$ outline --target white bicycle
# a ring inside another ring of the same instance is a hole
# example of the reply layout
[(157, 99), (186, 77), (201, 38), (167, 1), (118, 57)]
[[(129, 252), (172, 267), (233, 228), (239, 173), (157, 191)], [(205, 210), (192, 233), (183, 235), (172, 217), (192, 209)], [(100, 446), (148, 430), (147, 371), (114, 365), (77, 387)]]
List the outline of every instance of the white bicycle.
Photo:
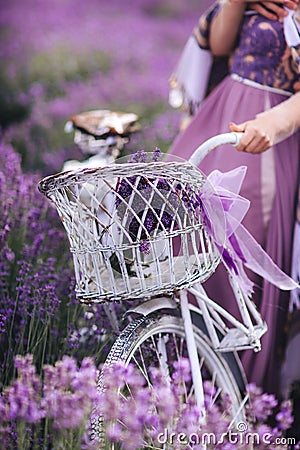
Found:
[[(39, 184), (39, 190), (53, 202), (57, 209), (69, 239), (76, 277), (76, 294), (79, 300), (86, 304), (103, 303), (110, 307), (116, 301), (138, 299), (137, 305), (126, 313), (128, 324), (120, 333), (112, 347), (106, 360), (105, 367), (120, 361), (134, 364), (144, 377), (147, 383), (151, 384), (150, 367), (159, 367), (167, 379), (171, 379), (174, 361), (186, 356), (190, 361), (192, 381), (186, 384), (186, 403), (193, 397), (202, 408), (204, 399), (203, 384), (207, 379), (218, 389), (214, 401), (225, 392), (229, 396), (232, 404), (232, 417), (238, 421), (243, 415), (245, 378), (237, 352), (246, 349), (260, 350), (260, 338), (268, 329), (251, 299), (240, 289), (239, 276), (228, 267), (228, 275), (237, 303), (241, 319), (233, 316), (219, 303), (208, 297), (202, 285), (213, 273), (222, 260), (221, 231), (213, 231), (204, 206), (205, 198), (215, 198), (210, 217), (220, 224), (219, 230), (224, 230), (224, 210), (212, 186), (197, 168), (198, 164), (209, 151), (222, 144), (237, 145), (239, 133), (226, 133), (209, 139), (196, 150), (189, 161), (171, 160), (165, 155), (139, 153), (130, 160), (124, 159), (101, 167), (73, 170), (46, 177)], [(99, 434), (99, 424), (95, 424), (95, 432)], [(188, 295), (193, 295), (195, 302), (190, 302)], [(100, 375), (99, 388), (102, 382)]]

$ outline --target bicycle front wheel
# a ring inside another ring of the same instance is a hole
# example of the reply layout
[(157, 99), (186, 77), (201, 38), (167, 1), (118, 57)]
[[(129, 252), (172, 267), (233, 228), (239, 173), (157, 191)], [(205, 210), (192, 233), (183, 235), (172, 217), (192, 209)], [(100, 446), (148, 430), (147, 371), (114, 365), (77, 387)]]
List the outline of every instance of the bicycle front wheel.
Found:
[[(174, 368), (174, 363), (182, 358), (188, 358), (188, 354), (183, 321), (181, 317), (159, 313), (136, 319), (127, 326), (115, 342), (105, 362), (106, 367), (118, 362), (124, 362), (126, 366), (130, 363), (134, 365), (144, 378), (151, 389), (151, 368), (156, 367), (161, 369), (165, 377), (171, 378)], [(215, 389), (213, 402), (219, 403), (223, 393), (230, 399), (232, 406), (232, 418), (237, 418), (241, 411), (241, 393), (242, 376), (238, 359), (232, 354), (220, 354), (214, 350), (205, 332), (205, 328), (202, 317), (196, 315), (197, 326), (193, 325), (203, 383), (208, 380)], [(187, 404), (194, 400), (194, 389), (193, 382), (188, 380), (184, 387), (185, 397), (183, 401)], [(125, 395), (131, 395), (128, 390)]]

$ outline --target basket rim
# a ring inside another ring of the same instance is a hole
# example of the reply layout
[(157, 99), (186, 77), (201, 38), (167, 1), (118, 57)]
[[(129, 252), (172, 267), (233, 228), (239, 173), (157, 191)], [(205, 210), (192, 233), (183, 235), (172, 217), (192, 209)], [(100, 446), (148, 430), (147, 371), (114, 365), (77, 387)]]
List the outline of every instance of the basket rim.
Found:
[(38, 188), (41, 193), (49, 197), (54, 192), (58, 189), (69, 186), (71, 184), (75, 185), (95, 179), (104, 180), (110, 176), (122, 176), (126, 177), (135, 176), (139, 176), (160, 177), (165, 178), (170, 177), (175, 180), (182, 181), (186, 176), (186, 181), (193, 183), (191, 184), (199, 183), (203, 184), (207, 177), (202, 171), (187, 160), (180, 161), (163, 161), (141, 162), (127, 162), (120, 164), (112, 163), (102, 167), (90, 168), (84, 168), (75, 170), (60, 172), (45, 177), (39, 181)]

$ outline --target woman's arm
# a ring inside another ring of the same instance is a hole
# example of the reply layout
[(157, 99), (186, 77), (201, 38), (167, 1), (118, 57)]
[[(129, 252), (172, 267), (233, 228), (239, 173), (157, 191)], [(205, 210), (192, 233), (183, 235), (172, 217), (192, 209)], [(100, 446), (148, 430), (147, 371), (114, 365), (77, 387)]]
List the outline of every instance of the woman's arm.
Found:
[(230, 131), (244, 132), (239, 144), (237, 150), (255, 154), (261, 153), (269, 148), (273, 145), (287, 138), (295, 132), (300, 126), (300, 92), (298, 92), (291, 97), (280, 104), (266, 111), (257, 115), (255, 119), (239, 124), (229, 123)]
[(214, 18), (211, 25), (209, 41), (210, 49), (214, 56), (225, 56), (230, 54), (234, 48), (236, 43), (243, 17), (246, 6), (246, 2), (239, 0), (223, 0), (220, 9)]
[(255, 10), (270, 20), (282, 20), (287, 14), (286, 10), (282, 8), (283, 5), (293, 10), (297, 9), (298, 0), (262, 0), (258, 2), (255, 0), (221, 0), (220, 3), (221, 7), (213, 19), (211, 25), (209, 39), (210, 50), (214, 56), (227, 56), (234, 50), (243, 18), (247, 3), (249, 8)]

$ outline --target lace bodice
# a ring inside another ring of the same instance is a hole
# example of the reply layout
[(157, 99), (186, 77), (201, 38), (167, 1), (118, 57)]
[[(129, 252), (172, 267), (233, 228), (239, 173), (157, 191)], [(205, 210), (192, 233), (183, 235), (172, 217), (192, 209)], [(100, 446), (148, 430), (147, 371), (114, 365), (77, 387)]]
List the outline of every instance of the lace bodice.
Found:
[[(283, 23), (278, 21), (270, 21), (259, 14), (255, 13), (249, 14), (245, 13), (238, 44), (229, 61), (229, 69), (230, 73), (234, 73), (244, 78), (250, 79), (258, 83), (289, 91), (294, 93), (294, 83), (299, 80), (299, 73), (292, 57), (290, 49), (287, 45), (285, 40), (283, 28)], [(199, 22), (198, 34), (197, 38), (201, 46), (207, 46), (210, 24), (219, 9), (221, 5), (217, 5), (206, 14), (202, 16)]]
[(269, 21), (259, 14), (253, 14), (244, 18), (243, 25), (241, 31), (239, 44), (231, 58), (230, 72), (255, 81), (259, 83), (293, 92), (293, 85), (299, 78), (290, 50), (287, 46), (284, 35), (282, 22), (276, 21)]

